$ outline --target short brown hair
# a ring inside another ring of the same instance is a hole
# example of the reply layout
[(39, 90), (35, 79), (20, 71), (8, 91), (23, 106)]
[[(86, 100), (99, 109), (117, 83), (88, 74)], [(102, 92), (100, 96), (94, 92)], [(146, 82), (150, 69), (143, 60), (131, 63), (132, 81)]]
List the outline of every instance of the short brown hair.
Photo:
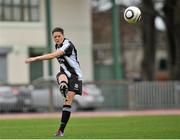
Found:
[(60, 32), (63, 36), (64, 34), (64, 30), (63, 29), (59, 27), (55, 27), (52, 31), (52, 35), (54, 32)]

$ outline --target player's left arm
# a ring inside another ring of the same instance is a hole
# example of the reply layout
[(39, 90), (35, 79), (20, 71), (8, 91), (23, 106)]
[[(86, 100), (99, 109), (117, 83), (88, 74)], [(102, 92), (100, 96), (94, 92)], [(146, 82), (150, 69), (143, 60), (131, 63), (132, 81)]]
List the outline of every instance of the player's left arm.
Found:
[(64, 54), (64, 51), (58, 50), (52, 53), (42, 55), (34, 57), (27, 58), (25, 61), (25, 63), (30, 63), (36, 61), (48, 60), (59, 57), (60, 56)]

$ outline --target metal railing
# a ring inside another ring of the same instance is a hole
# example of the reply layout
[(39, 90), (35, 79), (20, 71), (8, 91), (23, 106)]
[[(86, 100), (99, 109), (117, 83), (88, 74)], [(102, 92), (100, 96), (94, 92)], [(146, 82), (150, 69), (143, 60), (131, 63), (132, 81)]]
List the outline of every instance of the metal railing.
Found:
[(156, 81), (154, 82), (140, 82), (134, 83), (129, 85), (129, 109), (158, 109), (175, 108), (179, 108), (180, 106), (180, 83), (175, 81)]
[[(127, 110), (153, 109), (175, 109), (180, 108), (180, 81), (143, 81), (139, 82), (125, 81), (96, 81), (94, 82), (84, 83), (87, 84), (93, 84), (97, 86), (101, 91), (104, 98), (104, 102), (102, 104), (102, 108), (106, 109)], [(37, 98), (38, 94), (33, 94), (33, 88), (32, 90), (28, 88), (21, 88), (21, 92), (17, 92), (12, 86), (13, 85), (6, 85), (11, 87), (12, 88), (7, 88), (6, 91), (1, 89), (0, 96), (0, 111), (3, 110), (8, 111), (12, 109), (14, 110), (15, 109), (25, 111), (31, 110), (33, 106), (34, 100), (33, 102), (34, 97), (36, 100), (40, 99), (40, 102), (43, 102), (42, 98)], [(49, 88), (49, 87), (54, 85), (53, 82), (52, 84), (47, 86), (44, 84), (42, 84), (46, 87), (43, 87), (41, 93), (42, 91), (43, 97), (49, 93), (44, 93), (44, 90)], [(56, 104), (54, 101), (60, 102), (59, 101), (59, 97), (52, 97), (56, 99), (49, 103), (52, 105)], [(48, 99), (47, 98), (46, 104), (48, 104), (48, 103)], [(47, 108), (48, 110), (46, 111), (51, 111), (51, 110)], [(7, 92), (4, 95), (3, 92)], [(28, 87), (27, 84), (26, 87)], [(46, 97), (49, 98), (49, 96)], [(36, 95), (35, 97), (33, 96)]]
[(108, 82), (100, 82), (96, 83), (103, 92), (103, 94), (105, 98), (104, 107), (107, 108), (135, 110), (142, 109), (171, 109), (180, 108), (180, 82), (178, 81), (144, 81), (138, 82), (118, 81), (114, 82), (110, 81)]

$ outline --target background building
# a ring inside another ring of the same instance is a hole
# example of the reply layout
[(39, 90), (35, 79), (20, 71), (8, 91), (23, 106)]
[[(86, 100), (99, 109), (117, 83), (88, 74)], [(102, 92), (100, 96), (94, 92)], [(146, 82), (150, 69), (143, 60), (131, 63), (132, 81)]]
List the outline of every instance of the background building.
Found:
[[(45, 0), (0, 0), (0, 81), (4, 83), (17, 84), (27, 83), (40, 77), (44, 77), (48, 76), (48, 65), (47, 61), (34, 63), (30, 65), (26, 65), (24, 62), (25, 59), (30, 56), (40, 55), (47, 52), (47, 48), (46, 41), (47, 43), (46, 30), (46, 11)], [(65, 29), (65, 36), (73, 41), (77, 48), (79, 53), (79, 62), (80, 60), (85, 82), (93, 79), (92, 57), (91, 50), (92, 43), (91, 34), (91, 21), (90, 0), (75, 0), (77, 1), (69, 0), (51, 0), (51, 17), (52, 27), (59, 26)], [(54, 76), (59, 68), (58, 63), (53, 59), (53, 66), (52, 70)]]

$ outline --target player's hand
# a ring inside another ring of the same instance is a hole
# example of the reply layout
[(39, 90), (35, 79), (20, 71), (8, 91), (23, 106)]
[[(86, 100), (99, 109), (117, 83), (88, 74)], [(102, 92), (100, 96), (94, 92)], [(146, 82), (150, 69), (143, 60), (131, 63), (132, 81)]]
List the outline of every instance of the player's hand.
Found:
[(37, 60), (36, 59), (35, 57), (30, 57), (32, 58), (27, 58), (25, 61), (25, 63), (29, 64), (27, 63), (31, 63)]

